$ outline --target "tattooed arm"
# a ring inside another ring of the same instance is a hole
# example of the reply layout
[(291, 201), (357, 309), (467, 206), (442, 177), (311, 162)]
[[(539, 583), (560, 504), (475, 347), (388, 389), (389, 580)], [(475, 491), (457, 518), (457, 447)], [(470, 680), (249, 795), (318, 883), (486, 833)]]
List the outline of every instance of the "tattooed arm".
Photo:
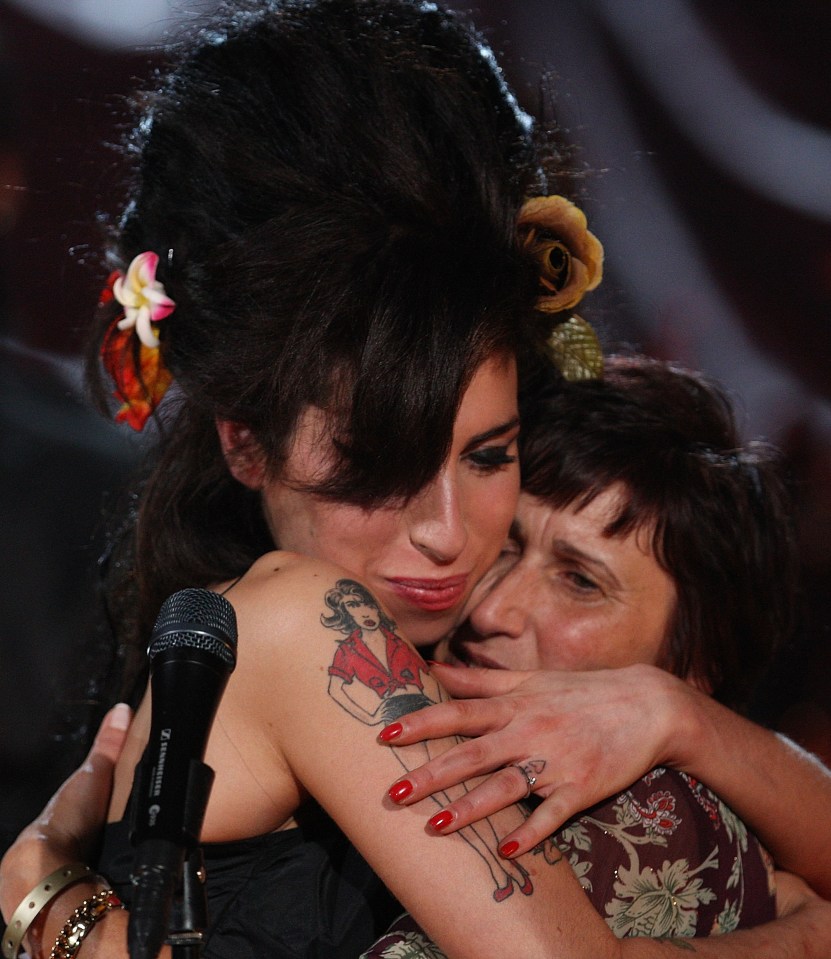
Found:
[[(340, 705), (355, 718), (362, 722), (372, 725), (382, 722), (381, 713), (381, 703), (376, 696), (373, 703), (372, 694), (361, 696), (364, 691), (359, 685), (355, 690), (341, 678), (332, 676), (329, 681), (328, 693), (331, 698)], [(362, 704), (361, 699), (365, 701), (366, 705)]]
[[(383, 750), (376, 747), (376, 727), (356, 717), (329, 694), (329, 677), (341, 635), (321, 621), (322, 596), (345, 574), (331, 567), (283, 554), (269, 554), (228, 594), (237, 612), (239, 635), (238, 660), (212, 730), (205, 761), (217, 772), (201, 838), (206, 842), (244, 838), (292, 825), (294, 814), (311, 794), (328, 810), (365, 857), (451, 959), (502, 959), (509, 954), (541, 959), (636, 959), (674, 955), (681, 947), (721, 959), (812, 959), (829, 953), (812, 950), (822, 934), (785, 926), (775, 937), (754, 931), (696, 944), (638, 940), (617, 941), (589, 903), (567, 862), (525, 854), (514, 863), (499, 860), (496, 840), (519, 825), (523, 816), (514, 806), (493, 816), (478, 830), (440, 840), (424, 829), (424, 819), (441, 805), (428, 797), (411, 807), (398, 807), (383, 798), (386, 784), (404, 769), (425, 759), (422, 745)], [(383, 644), (386, 663), (379, 659), (365, 675), (390, 714), (432, 695), (419, 659), (392, 627)], [(139, 708), (117, 767), (113, 817), (120, 817), (137, 757), (143, 749), (151, 714), (147, 701)], [(84, 943), (85, 959), (127, 959), (123, 925), (106, 919)], [(452, 739), (434, 743), (436, 751), (450, 747)], [(366, 644), (374, 656), (381, 649), (380, 642)], [(366, 791), (378, 797), (377, 803), (365, 801)]]
[[(392, 623), (376, 622), (368, 615), (360, 622), (332, 621), (325, 598), (334, 588), (347, 592), (360, 586), (336, 569), (299, 558), (272, 560), (265, 558), (228, 594), (237, 611), (240, 635), (238, 664), (220, 708), (227, 724), (236, 694), (231, 684), (241, 680), (247, 707), (246, 724), (256, 714), (258, 730), (268, 730), (266, 747), (298, 791), (298, 802), (309, 793), (328, 811), (383, 880), (452, 958), (503, 956), (515, 950), (524, 955), (545, 957), (554, 944), (567, 956), (617, 956), (613, 938), (590, 908), (578, 883), (565, 862), (552, 865), (531, 855), (515, 862), (501, 859), (497, 851), (499, 837), (522, 822), (522, 813), (514, 807), (460, 833), (449, 843), (441, 843), (424, 826), (424, 819), (455, 795), (425, 799), (415, 808), (401, 809), (383, 797), (388, 779), (448, 747), (452, 740), (388, 750), (377, 749), (378, 718), (385, 721), (438, 699), (439, 689), (424, 663)], [(579, 932), (564, 928), (562, 918), (582, 912), (591, 922)], [(227, 728), (229, 739), (252, 744), (258, 739)], [(377, 601), (363, 596), (364, 605), (380, 609)], [(224, 794), (218, 771), (216, 787), (220, 800)], [(542, 908), (546, 899), (558, 903), (555, 909)], [(367, 805), (365, 790), (378, 797)], [(206, 817), (206, 831), (216, 822)]]
[[(542, 856), (523, 855), (512, 865), (496, 853), (498, 840), (522, 821), (522, 815), (514, 806), (490, 818), (477, 832), (440, 839), (424, 828), (424, 820), (447, 802), (427, 798), (410, 807), (397, 807), (385, 799), (386, 774), (424, 761), (420, 744), (380, 751), (374, 741), (378, 727), (356, 718), (329, 695), (329, 675), (343, 633), (323, 624), (307, 612), (342, 574), (320, 572), (321, 566), (302, 563), (259, 588), (255, 578), (241, 584), (243, 591), (231, 596), (240, 614), (241, 636), (248, 633), (246, 622), (268, 622), (267, 608), (287, 608), (276, 597), (283, 594), (304, 600), (290, 615), (281, 616), (280, 637), (264, 634), (256, 641), (270, 644), (275, 668), (258, 672), (258, 677), (273, 677), (252, 700), (267, 702), (270, 718), (263, 725), (275, 730), (274, 747), (303, 786), (323, 804), (394, 892), (451, 959), (514, 955), (584, 959), (635, 959), (676, 954), (679, 950), (693, 948), (703, 956), (724, 959), (794, 959), (823, 954), (809, 945), (822, 910), (806, 911), (773, 933), (770, 929), (705, 941), (616, 940), (590, 904), (566, 861), (546, 862)], [(382, 647), (387, 651), (386, 671), (358, 666), (353, 682), (372, 687), (390, 715), (411, 695), (411, 706), (431, 693), (421, 675), (425, 669), (395, 630), (392, 637), (363, 637), (376, 660)], [(433, 743), (436, 752), (448, 748), (454, 740)], [(378, 795), (377, 805), (364, 797)], [(276, 591), (271, 598), (264, 598), (271, 587)]]
[[(5, 915), (10, 915), (19, 900), (45, 874), (69, 860), (79, 858), (77, 813), (83, 813), (82, 832), (98, 829), (92, 806), (104, 800), (109, 787), (105, 770), (98, 769), (95, 751), (103, 752), (103, 744), (97, 742), (89, 759), (61, 788), (42, 815), (24, 833), (3, 861), (0, 871), (0, 905)], [(831, 904), (822, 902), (795, 878), (778, 875), (777, 898), (784, 898), (782, 911), (790, 917), (745, 933), (729, 934), (710, 942), (703, 940), (666, 940), (661, 943), (664, 951), (650, 955), (686, 955), (727, 959), (825, 959), (831, 952)], [(84, 941), (84, 955), (92, 959), (126, 959), (126, 915), (114, 912)], [(407, 955), (417, 959), (442, 959), (436, 946), (410, 922), (401, 927), (406, 935)], [(41, 940), (50, 944), (65, 915), (74, 907), (78, 889), (72, 886), (54, 905), (47, 915), (50, 930)], [(368, 959), (384, 959), (402, 954), (396, 947), (402, 937), (384, 937), (366, 954)], [(98, 775), (97, 792), (89, 796), (88, 781)], [(624, 951), (620, 959), (633, 957), (638, 954)], [(160, 957), (169, 959), (169, 949), (165, 946)], [(73, 839), (67, 847), (64, 837), (71, 833)], [(390, 954), (383, 951), (385, 944), (391, 947)], [(112, 748), (117, 756), (120, 741)]]

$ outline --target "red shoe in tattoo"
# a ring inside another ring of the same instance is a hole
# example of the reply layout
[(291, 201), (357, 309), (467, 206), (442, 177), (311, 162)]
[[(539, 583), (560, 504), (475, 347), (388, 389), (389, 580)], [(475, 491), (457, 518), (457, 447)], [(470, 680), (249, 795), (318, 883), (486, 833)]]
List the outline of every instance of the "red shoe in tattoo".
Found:
[(525, 880), (523, 884), (519, 887), (520, 891), (523, 895), (530, 896), (533, 892), (533, 885), (529, 874), (519, 863), (515, 863)]
[(493, 893), (493, 898), (497, 903), (502, 902), (512, 895), (514, 886), (513, 880), (509, 880), (507, 887), (497, 888)]

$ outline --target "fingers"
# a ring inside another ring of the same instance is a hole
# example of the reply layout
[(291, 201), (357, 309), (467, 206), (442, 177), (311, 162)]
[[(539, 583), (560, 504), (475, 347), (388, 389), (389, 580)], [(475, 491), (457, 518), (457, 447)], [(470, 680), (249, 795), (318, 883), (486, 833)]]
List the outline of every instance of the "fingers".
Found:
[[(427, 825), (440, 835), (449, 835), (466, 826), (481, 820), (526, 798), (529, 792), (529, 781), (522, 766), (540, 773), (546, 764), (541, 760), (527, 760), (516, 765), (511, 764), (495, 771), (482, 782), (448, 805), (428, 820)], [(501, 840), (499, 851), (506, 859), (524, 854), (545, 841), (569, 819), (585, 806), (585, 794), (576, 784), (566, 783), (550, 789), (550, 793), (528, 816), (522, 825)], [(392, 799), (404, 806), (422, 798), (423, 783), (409, 791), (405, 789), (403, 795), (395, 793), (396, 786), (389, 791)], [(412, 776), (398, 782), (411, 784)]]
[[(394, 802), (407, 805), (434, 794), (498, 769), (517, 756), (510, 753), (506, 737), (495, 732), (485, 740), (477, 738), (461, 742), (423, 765), (409, 771), (405, 779), (398, 780), (389, 790), (389, 796)], [(514, 770), (523, 784), (520, 797), (527, 792), (527, 783), (520, 771)], [(512, 796), (503, 806), (510, 805), (518, 797)]]
[(445, 807), (427, 822), (434, 830), (443, 834), (450, 834), (465, 826), (486, 818), (490, 815), (515, 804), (529, 795), (529, 782), (519, 766), (510, 765), (496, 771), (485, 780)]
[[(424, 740), (452, 736), (477, 736), (504, 728), (516, 714), (515, 701), (505, 698), (493, 699), (462, 699), (443, 702), (408, 714), (396, 722), (385, 727), (378, 736), (379, 742), (397, 746), (407, 745)], [(500, 763), (493, 763), (490, 768), (494, 768)]]
[(5, 854), (0, 865), (0, 906), (3, 910), (14, 909), (17, 902), (45, 876), (67, 862), (88, 860), (103, 827), (111, 790), (114, 766), (123, 746), (131, 717), (130, 709), (121, 703), (109, 711), (102, 722), (92, 746), (83, 764), (62, 784), (38, 817), (23, 830)]
[(125, 742), (131, 718), (131, 711), (127, 705), (120, 703), (110, 709), (101, 722), (93, 743), (82, 765), (68, 779), (51, 800), (47, 810), (56, 802), (62, 799), (67, 807), (72, 803), (94, 801), (98, 807), (105, 798), (108, 803), (114, 768)]
[(501, 840), (499, 851), (506, 858), (513, 858), (527, 852), (548, 840), (564, 823), (584, 807), (582, 794), (576, 785), (567, 783), (557, 787), (528, 817), (522, 825)]
[(131, 719), (131, 712), (127, 704), (120, 703), (110, 709), (102, 721), (85, 762), (67, 784), (74, 782), (72, 792), (74, 799), (84, 804), (91, 803), (96, 810), (105, 810), (109, 802), (114, 769), (125, 742)]
[(406, 715), (400, 720), (385, 727), (378, 736), (380, 742), (391, 745), (402, 746), (429, 739), (435, 739), (448, 736), (478, 736), (500, 726), (499, 715), (502, 711), (501, 707), (486, 700), (455, 700), (434, 705)]
[(813, 898), (817, 898), (816, 893), (799, 877), (791, 873), (780, 870), (775, 870), (775, 879), (776, 911), (777, 918), (782, 918), (797, 911)]

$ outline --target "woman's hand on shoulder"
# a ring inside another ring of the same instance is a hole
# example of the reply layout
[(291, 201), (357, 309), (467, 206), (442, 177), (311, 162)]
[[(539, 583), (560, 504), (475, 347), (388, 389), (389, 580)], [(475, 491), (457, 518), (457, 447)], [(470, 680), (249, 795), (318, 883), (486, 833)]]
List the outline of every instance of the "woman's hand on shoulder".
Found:
[(522, 826), (504, 839), (502, 844), (516, 843), (514, 855), (534, 848), (574, 814), (625, 788), (653, 767), (670, 763), (676, 725), (684, 721), (681, 709), (685, 699), (699, 695), (686, 684), (655, 667), (643, 665), (589, 672), (518, 672), (434, 665), (432, 670), (455, 700), (409, 714), (380, 734), (380, 741), (398, 745), (455, 734), (470, 738), (405, 776), (412, 789), (402, 800), (409, 804), (444, 788), (483, 773), (492, 775), (448, 808), (454, 819), (444, 834), (478, 820), (526, 796), (533, 778), (532, 793), (542, 800)]

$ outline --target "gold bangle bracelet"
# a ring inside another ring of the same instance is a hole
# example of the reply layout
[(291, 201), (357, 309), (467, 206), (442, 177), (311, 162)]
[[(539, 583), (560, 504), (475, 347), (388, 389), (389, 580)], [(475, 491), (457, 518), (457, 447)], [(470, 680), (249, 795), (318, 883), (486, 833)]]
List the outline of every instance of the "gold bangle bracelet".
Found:
[(74, 959), (78, 952), (84, 939), (98, 920), (114, 908), (123, 908), (123, 904), (111, 889), (106, 889), (85, 900), (77, 907), (64, 925), (56, 940), (49, 959)]
[(32, 923), (45, 906), (63, 890), (74, 883), (94, 875), (92, 869), (83, 863), (77, 862), (62, 866), (42, 880), (21, 902), (13, 914), (5, 930), (2, 945), (2, 952), (4, 959), (16, 959), (19, 953), (22, 941)]

